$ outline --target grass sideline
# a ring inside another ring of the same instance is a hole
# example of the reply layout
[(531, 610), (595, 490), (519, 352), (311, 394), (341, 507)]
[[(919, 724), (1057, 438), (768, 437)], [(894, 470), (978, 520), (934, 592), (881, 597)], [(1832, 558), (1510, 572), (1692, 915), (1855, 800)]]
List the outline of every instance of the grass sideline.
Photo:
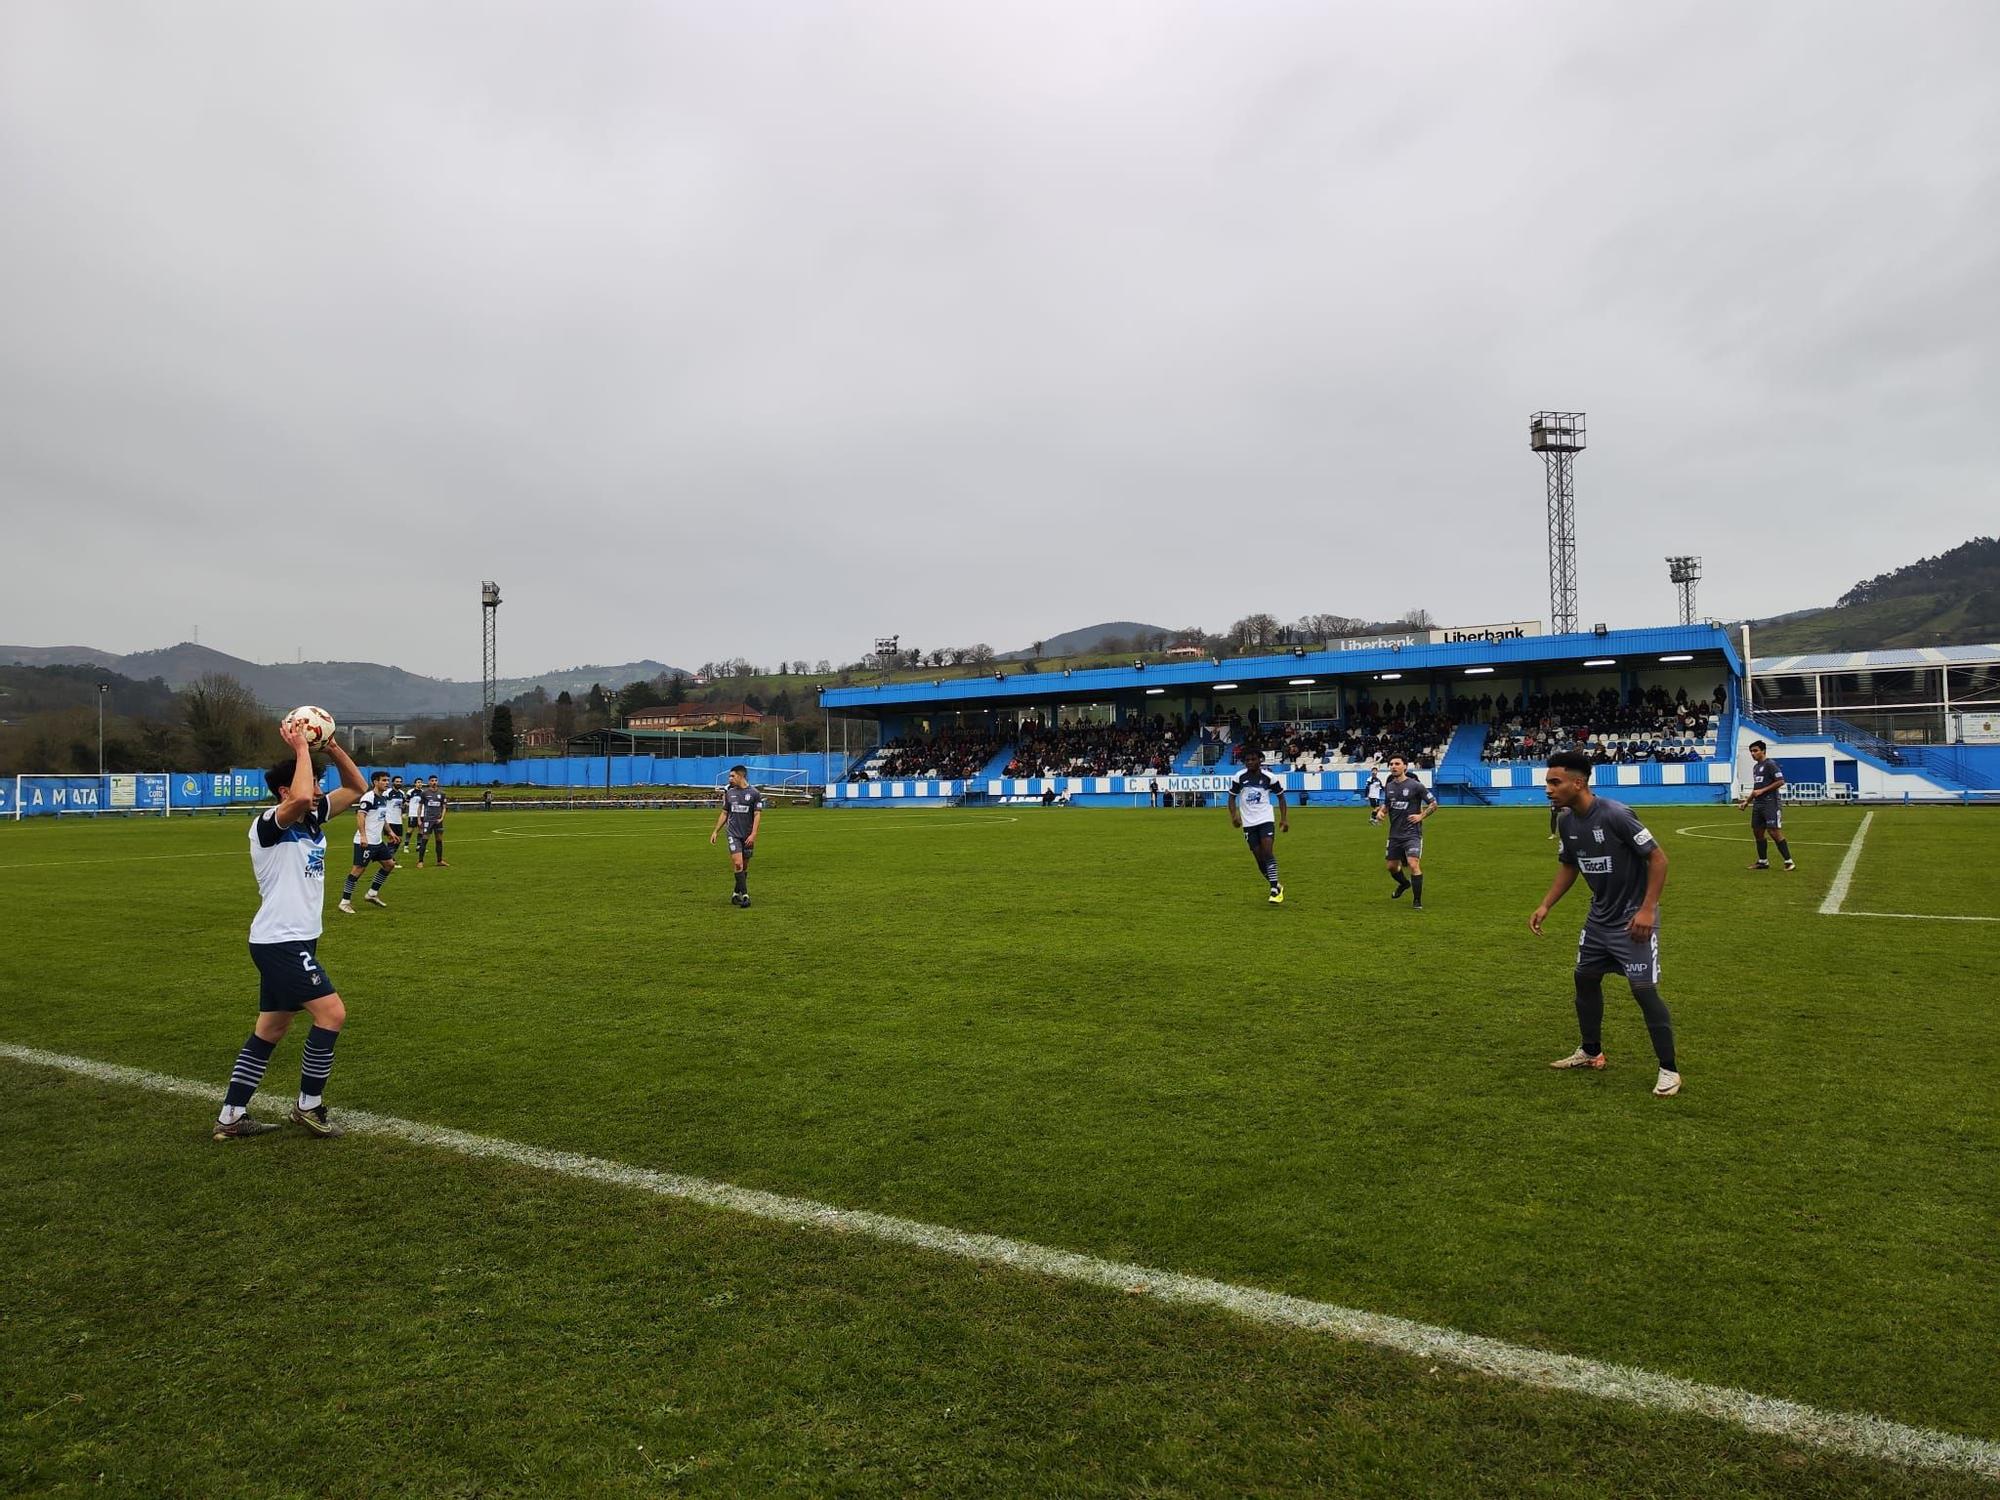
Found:
[[(749, 913), (734, 912), (704, 814), (521, 814), (510, 838), (467, 829), (450, 871), (397, 876), (389, 912), (333, 921), (323, 955), (354, 1009), (332, 1101), (1337, 1301), (1533, 1344), (1988, 1438), (2000, 1436), (2000, 1403), (1984, 1373), (1996, 1336), (1994, 1067), (2000, 1028), (1984, 998), (2000, 934), (1976, 924), (1875, 923), (1813, 914), (1858, 813), (1799, 810), (1800, 873), (1749, 876), (1737, 814), (1660, 808), (1649, 819), (1676, 859), (1662, 942), (1689, 1092), (1655, 1102), (1637, 1009), (1612, 994), (1607, 1074), (1576, 1080), (1540, 1068), (1571, 1043), (1566, 942), (1525, 933), (1550, 863), (1533, 813), (1446, 810), (1433, 830), (1425, 917), (1386, 902), (1377, 835), (1351, 811), (1308, 809), (1280, 845), (1291, 902), (1265, 909), (1249, 859), (1223, 822), (1132, 813), (792, 812), (769, 820)], [(346, 1297), (390, 1339), (400, 1282), (444, 1250), (445, 1202), (472, 1195), (460, 1227), (485, 1223), (482, 1193), (578, 1202), (540, 1255), (531, 1234), (487, 1265), (514, 1311), (459, 1332), (465, 1359), (545, 1361), (546, 1320), (610, 1315), (565, 1287), (596, 1259), (651, 1287), (682, 1274), (659, 1215), (729, 1242), (707, 1269), (768, 1308), (737, 1399), (689, 1451), (729, 1459), (678, 1476), (683, 1487), (1132, 1488), (1533, 1488), (1551, 1493), (1896, 1492), (1916, 1477), (1798, 1455), (1717, 1429), (1442, 1376), (1349, 1409), (1355, 1391), (1410, 1375), (1410, 1362), (1067, 1290), (853, 1244), (819, 1299), (786, 1300), (768, 1268), (774, 1232), (452, 1161), (381, 1178), (400, 1148), (359, 1140), (231, 1168), (186, 1109), (0, 1066), (0, 1102), (70, 1096), (57, 1152), (9, 1108), (9, 1180), (28, 1206), (71, 1199), (135, 1230), (104, 1236), (107, 1265), (52, 1292), (82, 1232), (55, 1219), (6, 1247), (28, 1293), (7, 1337), (12, 1448), (45, 1459), (55, 1425), (133, 1473), (180, 1474), (186, 1433), (145, 1406), (108, 1437), (84, 1420), (116, 1397), (16, 1336), (59, 1312), (112, 1349), (132, 1325), (124, 1284), (169, 1284), (214, 1214), (252, 1244), (285, 1245), (294, 1213), (340, 1254), (298, 1273), (323, 1293), (262, 1295), (179, 1361), (200, 1383)], [(250, 1017), (242, 827), (203, 823), (13, 829), (0, 839), (0, 894), (42, 918), (0, 935), (0, 1037), (219, 1081)], [(1971, 912), (2000, 910), (1982, 812), (1878, 812), (1858, 877)], [(422, 1414), (379, 1428), (407, 1381), (389, 1346), (361, 1343), (339, 1371), (354, 1444), (383, 1446), (376, 1482), (426, 1469)], [(767, 1469), (811, 1448), (776, 1433), (801, 1367), (885, 1456), (883, 1468)], [(551, 1388), (551, 1432), (525, 1471), (457, 1452), (467, 1488), (561, 1486), (612, 1452)], [(965, 1319), (935, 1371), (886, 1285), (931, 1288)], [(958, 1379), (980, 1430), (947, 1431), (878, 1392), (903, 1380)], [(1243, 1409), (1201, 1378), (1209, 1361), (1249, 1382), (1267, 1359), (1315, 1372)], [(1100, 1348), (1037, 1339), (1045, 1307), (1108, 1320)], [(1172, 1424), (1225, 1409), (1233, 1432), (1176, 1447)], [(978, 1290), (1003, 1282), (1026, 1320), (974, 1316)], [(1026, 1458), (1060, 1418), (1080, 1434), (1040, 1467)], [(726, 1378), (713, 1350), (674, 1368), (698, 1387)], [(1075, 1416), (1108, 1389), (1124, 1417), (1103, 1429)], [(1007, 1407), (996, 1361), (1048, 1403)], [(1166, 1346), (1186, 1363), (1120, 1384)], [(313, 1423), (297, 1411), (268, 1419), (303, 1444)], [(296, 1072), (294, 1042), (272, 1068), (277, 1094)], [(190, 1292), (190, 1318), (213, 1320), (217, 1301)], [(135, 951), (131, 931), (188, 935)], [(796, 1350), (840, 1351), (829, 1372)], [(1952, 869), (1935, 891), (1910, 871)], [(1377, 1443), (1323, 1413), (1345, 1409)], [(1955, 1492), (1935, 1474), (1908, 1493)]]

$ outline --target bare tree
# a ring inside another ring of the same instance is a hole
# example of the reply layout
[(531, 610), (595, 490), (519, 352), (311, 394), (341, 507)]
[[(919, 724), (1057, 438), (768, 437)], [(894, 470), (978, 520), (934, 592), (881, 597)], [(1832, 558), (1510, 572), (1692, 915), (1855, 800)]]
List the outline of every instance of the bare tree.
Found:
[(183, 695), (183, 716), (196, 754), (205, 770), (227, 769), (253, 749), (262, 748), (257, 728), (265, 713), (250, 690), (228, 673), (203, 674)]
[(1413, 608), (1400, 617), (1396, 623), (1412, 629), (1435, 629), (1436, 622), (1428, 610), (1421, 608)]

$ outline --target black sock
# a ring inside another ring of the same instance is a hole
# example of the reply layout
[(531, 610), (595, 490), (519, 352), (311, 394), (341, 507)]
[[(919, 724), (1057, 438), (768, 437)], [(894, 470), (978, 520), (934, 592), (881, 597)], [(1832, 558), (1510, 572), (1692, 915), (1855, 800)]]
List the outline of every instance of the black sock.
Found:
[(243, 1108), (247, 1106), (259, 1085), (277, 1043), (263, 1039), (253, 1032), (246, 1041), (233, 1067), (224, 1103), (226, 1107)]
[(1792, 861), (1789, 852), (1788, 843), (1784, 838), (1779, 838), (1774, 841), (1780, 857), (1787, 862)]
[(734, 875), (734, 885), (735, 893), (739, 895), (747, 894), (747, 870), (737, 870)]
[(1575, 999), (1582, 1049), (1587, 1055), (1596, 1056), (1602, 1053), (1601, 1032), (1603, 1008), (1602, 975), (1577, 972), (1574, 976)]
[(1642, 1009), (1660, 1067), (1669, 1071), (1677, 1071), (1674, 1035), (1670, 1012), (1656, 987), (1649, 985), (1633, 984), (1632, 989), (1633, 996)]
[(387, 865), (379, 868), (370, 886), (371, 891), (379, 892), (382, 887), (393, 872)]
[(445, 857), (444, 832), (440, 828), (435, 834), (436, 857), (439, 862), (443, 862)]
[(1757, 859), (1762, 863), (1768, 859), (1768, 849), (1766, 840), (1760, 831), (1756, 836)]
[(1420, 873), (1411, 877), (1409, 882), (1412, 888), (1415, 903), (1421, 905), (1423, 898), (1423, 882), (1424, 878)]
[(359, 877), (351, 872), (343, 884), (342, 901), (351, 898)]
[(302, 1099), (311, 1098), (316, 1104), (324, 1093), (333, 1062), (333, 1050), (340, 1033), (314, 1025), (309, 1032), (305, 1044), (301, 1074), (300, 1092)]
[(1390, 870), (1390, 876), (1399, 891), (1409, 888), (1410, 882), (1400, 868)]

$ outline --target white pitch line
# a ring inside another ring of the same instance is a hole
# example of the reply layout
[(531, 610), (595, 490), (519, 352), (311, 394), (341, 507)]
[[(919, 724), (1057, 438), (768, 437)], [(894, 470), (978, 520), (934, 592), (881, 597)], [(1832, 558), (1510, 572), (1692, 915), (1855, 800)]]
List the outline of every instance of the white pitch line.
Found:
[(1981, 915), (1958, 915), (1901, 913), (1843, 910), (1832, 914), (1848, 917), (1855, 917), (1958, 922), (2000, 922), (2000, 917)]
[(1839, 915), (1850, 886), (1873, 815), (1871, 811), (1866, 813), (1844, 856), (1825, 897), (1819, 908), (1819, 915)]
[(111, 864), (131, 862), (144, 862), (222, 857), (242, 854), (240, 849), (156, 855), (107, 856), (102, 858), (11, 863), (0, 864), (0, 871), (18, 869)]
[[(1169, 1303), (1219, 1309), (1256, 1323), (1327, 1334), (1432, 1362), (1447, 1362), (1493, 1378), (1535, 1388), (1570, 1392), (1650, 1410), (1696, 1415), (1818, 1450), (2000, 1480), (2000, 1442), (1907, 1425), (1874, 1415), (1838, 1412), (1626, 1366), (1545, 1351), (1442, 1327), (1244, 1286), (861, 1210), (852, 1209), (356, 1110), (342, 1110), (341, 1121), (352, 1132), (389, 1136), (422, 1146), (736, 1212), (792, 1227), (851, 1234)], [(220, 1086), (1, 1042), (0, 1057), (112, 1083), (214, 1104)]]
[[(1746, 831), (1727, 836), (1699, 831), (1714, 828), (1736, 828), (1736, 824), (1700, 824), (1675, 829), (1676, 835), (1721, 842), (1751, 843), (1751, 837)], [(1807, 845), (1823, 847), (1843, 847), (1841, 841), (1790, 839), (1788, 845)]]

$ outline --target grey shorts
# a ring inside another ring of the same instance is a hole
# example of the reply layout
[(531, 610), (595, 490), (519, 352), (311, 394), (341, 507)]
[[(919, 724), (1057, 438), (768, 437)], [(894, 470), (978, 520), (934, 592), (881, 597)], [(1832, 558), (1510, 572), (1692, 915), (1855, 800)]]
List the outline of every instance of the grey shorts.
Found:
[(1421, 833), (1402, 835), (1391, 835), (1386, 844), (1385, 859), (1390, 862), (1404, 862), (1409, 858), (1422, 858), (1422, 838)]
[(1636, 941), (1627, 935), (1623, 924), (1607, 925), (1586, 921), (1579, 937), (1576, 971), (1579, 975), (1620, 974), (1633, 984), (1658, 985), (1660, 972), (1658, 927), (1645, 942)]

